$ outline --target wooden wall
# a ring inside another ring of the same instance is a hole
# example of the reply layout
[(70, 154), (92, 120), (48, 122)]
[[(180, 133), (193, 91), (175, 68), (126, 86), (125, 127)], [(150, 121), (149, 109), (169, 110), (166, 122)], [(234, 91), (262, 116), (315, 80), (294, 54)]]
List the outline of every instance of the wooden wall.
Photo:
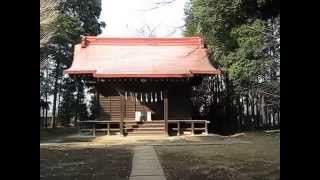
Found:
[[(150, 83), (152, 84), (146, 85), (151, 88), (149, 88), (141, 84), (141, 89), (146, 89), (161, 90), (168, 89), (168, 112), (169, 119), (191, 119), (191, 112), (190, 91), (190, 87), (187, 83), (166, 85), (162, 85), (162, 86)], [(133, 87), (127, 84), (107, 83), (103, 83), (98, 86), (99, 96), (100, 109), (99, 120), (105, 120), (120, 121), (120, 99), (121, 99), (120, 95), (116, 89), (120, 89), (123, 90), (132, 88)], [(135, 98), (132, 99), (128, 96), (127, 100), (124, 98), (124, 107), (123, 116), (125, 121), (133, 121), (135, 118), (135, 111), (152, 111), (152, 120), (163, 120), (163, 101), (159, 101), (160, 99), (159, 97), (157, 102), (149, 102), (149, 103), (137, 101), (136, 102)], [(136, 84), (135, 90), (139, 89), (139, 85)]]
[(192, 115), (191, 114), (192, 108), (191, 110), (192, 105), (190, 99), (190, 95), (191, 87), (187, 84), (182, 84), (180, 85), (178, 84), (171, 87), (168, 92), (168, 118), (172, 120), (184, 120), (191, 119)]

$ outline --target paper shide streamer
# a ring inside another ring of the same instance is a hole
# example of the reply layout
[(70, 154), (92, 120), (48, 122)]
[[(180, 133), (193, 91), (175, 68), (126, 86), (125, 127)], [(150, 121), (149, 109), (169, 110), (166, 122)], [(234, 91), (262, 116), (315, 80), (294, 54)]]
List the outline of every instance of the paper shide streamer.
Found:
[(157, 92), (155, 92), (155, 102), (157, 102)]
[(152, 96), (153, 93), (151, 91), (151, 102), (153, 102), (153, 94)]
[(131, 102), (138, 101), (142, 102), (151, 103), (161, 101), (163, 101), (163, 91), (158, 91), (142, 92), (126, 91), (122, 91), (121, 94), (126, 97), (125, 98), (126, 101), (133, 101)]

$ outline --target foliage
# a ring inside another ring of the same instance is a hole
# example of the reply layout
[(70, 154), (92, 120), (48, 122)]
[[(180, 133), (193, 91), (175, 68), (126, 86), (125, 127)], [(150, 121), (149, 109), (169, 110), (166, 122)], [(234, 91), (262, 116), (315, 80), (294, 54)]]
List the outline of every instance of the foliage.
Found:
[(105, 26), (105, 22), (99, 22), (98, 19), (100, 14), (101, 8), (101, 2), (98, 0), (90, 0), (86, 1), (76, 0), (64, 0), (58, 8), (60, 14), (55, 22), (55, 25), (57, 29), (57, 32), (50, 42), (50, 43), (46, 50), (48, 54), (52, 55), (56, 61), (58, 61), (64, 65), (63, 68), (66, 68), (70, 66), (72, 62), (73, 49), (73, 45), (81, 41), (81, 35), (89, 35), (94, 36), (102, 32), (101, 28)]
[[(185, 12), (187, 16), (186, 21), (186, 28), (185, 35), (188, 36), (202, 35), (211, 53), (211, 60), (219, 67), (229, 72), (230, 79), (233, 83), (238, 93), (251, 89), (258, 84), (266, 81), (267, 74), (270, 75), (270, 71), (274, 71), (279, 72), (279, 68), (280, 58), (275, 57), (277, 53), (274, 52), (270, 54), (270, 50), (280, 51), (280, 43), (275, 43), (280, 37), (280, 23), (277, 27), (273, 25), (273, 19), (280, 19), (278, 5), (275, 1), (269, 0), (260, 0), (256, 1), (252, 0), (192, 0), (186, 7)], [(274, 35), (275, 30), (278, 34)]]
[(79, 81), (79, 79), (76, 84), (77, 90), (77, 106), (78, 118), (80, 121), (84, 120), (88, 120), (89, 117), (88, 108), (85, 101), (85, 96), (84, 92), (85, 88), (85, 83), (83, 81)]
[(56, 27), (54, 26), (54, 22), (57, 18), (59, 15), (57, 8), (59, 4), (59, 1), (55, 0), (40, 0), (40, 48), (41, 48), (47, 45), (53, 35), (56, 31)]
[(92, 95), (89, 107), (90, 111), (90, 119), (95, 119), (97, 118), (97, 114), (99, 111), (98, 112), (99, 108), (97, 101), (97, 97), (95, 93), (94, 95)]
[(83, 82), (70, 78), (65, 78), (63, 83), (62, 90), (62, 101), (61, 103), (59, 117), (64, 125), (68, 125), (73, 118), (81, 120), (87, 120), (89, 117), (88, 108), (85, 102), (84, 86)]
[[(224, 85), (219, 79), (213, 78), (203, 78), (202, 85), (196, 86), (194, 92), (194, 102), (197, 107), (201, 107), (200, 111), (207, 113), (212, 112), (210, 116), (215, 113), (218, 116), (216, 112), (222, 112), (221, 125), (225, 127), (225, 122), (236, 123), (235, 119), (243, 118), (243, 112), (247, 112), (249, 107), (258, 106), (263, 120), (264, 116), (265, 105), (280, 105), (280, 7), (278, 1), (270, 0), (191, 0), (186, 6), (185, 10), (186, 18), (185, 36), (202, 36), (208, 49), (210, 59), (215, 66), (223, 70), (225, 78), (225, 88), (217, 91), (216, 84)], [(251, 113), (248, 120), (244, 120), (249, 122), (257, 116)], [(235, 127), (235, 124), (229, 124), (228, 127)], [(211, 119), (217, 119), (216, 116)]]
[(69, 124), (71, 119), (75, 116), (76, 104), (76, 99), (75, 95), (74, 95), (76, 91), (76, 87), (74, 81), (70, 78), (65, 78), (63, 83), (62, 90), (62, 99), (63, 99), (59, 108), (60, 108), (59, 112), (59, 118), (64, 126)]

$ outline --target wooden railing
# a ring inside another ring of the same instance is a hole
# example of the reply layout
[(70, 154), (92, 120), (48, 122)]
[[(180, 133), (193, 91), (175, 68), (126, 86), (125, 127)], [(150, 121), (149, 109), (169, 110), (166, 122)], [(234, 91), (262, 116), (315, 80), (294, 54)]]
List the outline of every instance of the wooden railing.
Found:
[[(112, 134), (109, 132), (114, 131), (119, 131), (122, 136), (124, 132), (121, 132), (121, 123), (123, 123), (124, 122), (114, 121), (102, 121), (92, 120), (88, 120), (86, 121), (81, 121), (77, 122), (79, 128), (79, 132), (81, 135), (84, 131), (88, 131), (92, 132), (92, 136), (96, 136), (96, 131), (104, 131), (108, 132), (105, 134), (109, 135)], [(197, 131), (204, 131), (205, 134), (208, 134), (208, 125), (210, 122), (206, 120), (168, 120), (168, 124), (177, 124), (177, 128), (172, 128), (172, 130), (176, 130), (178, 136), (181, 135), (181, 131), (184, 130), (190, 130), (192, 135), (194, 135), (196, 130)], [(96, 126), (98, 124), (106, 124), (108, 128), (97, 129)], [(112, 124), (118, 124), (118, 128), (110, 128), (111, 123)], [(195, 127), (195, 124), (203, 124), (203, 127)], [(181, 127), (181, 125), (183, 125), (186, 124), (190, 125), (190, 127)]]
[[(177, 128), (172, 128), (172, 129), (177, 131), (177, 134), (178, 136), (181, 135), (181, 130), (191, 130), (191, 134), (194, 135), (196, 130), (204, 131), (205, 134), (208, 134), (208, 125), (210, 122), (211, 121), (203, 120), (168, 120), (168, 124), (173, 124), (173, 123), (177, 124)], [(190, 128), (181, 128), (182, 123), (183, 124), (190, 124)], [(195, 128), (194, 124), (204, 124), (204, 127), (200, 127)]]
[[(98, 131), (106, 131), (108, 136), (109, 134), (110, 136), (110, 131), (115, 131), (113, 130), (120, 131), (120, 134), (122, 134), (120, 129), (121, 125), (121, 122), (109, 121), (102, 121), (92, 120), (88, 120), (86, 121), (79, 121), (78, 124), (79, 128), (79, 132), (80, 134), (84, 131), (90, 131), (92, 132), (92, 136), (95, 136), (97, 130)], [(96, 125), (99, 124), (106, 124), (108, 128), (96, 129)], [(119, 124), (119, 128), (110, 128), (111, 123), (112, 124)]]

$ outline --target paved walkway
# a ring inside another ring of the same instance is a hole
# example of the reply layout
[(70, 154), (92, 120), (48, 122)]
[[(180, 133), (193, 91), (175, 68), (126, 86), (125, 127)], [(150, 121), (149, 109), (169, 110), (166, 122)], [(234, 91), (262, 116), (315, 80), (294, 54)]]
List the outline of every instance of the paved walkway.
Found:
[(153, 147), (151, 146), (136, 146), (134, 150), (134, 155), (132, 163), (132, 168), (130, 178), (130, 180), (166, 180), (163, 170), (159, 161), (156, 153)]

